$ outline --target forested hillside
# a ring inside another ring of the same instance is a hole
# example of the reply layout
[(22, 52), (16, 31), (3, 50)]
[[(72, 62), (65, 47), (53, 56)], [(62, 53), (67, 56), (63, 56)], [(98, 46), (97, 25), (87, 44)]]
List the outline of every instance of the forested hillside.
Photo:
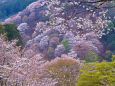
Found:
[[(115, 86), (115, 0), (38, 0), (28, 5), (24, 10), (20, 11), (16, 14), (15, 13), (16, 9), (20, 8), (22, 8), (22, 4), (24, 7), (24, 3), (20, 0), (18, 4), (13, 2), (19, 1), (15, 0), (8, 0), (14, 3), (12, 10), (9, 8), (7, 8), (11, 10), (4, 9), (5, 7), (2, 8), (5, 10), (2, 12), (14, 13), (14, 15), (9, 17), (0, 23), (0, 86)], [(4, 4), (8, 1), (5, 2), (1, 2)], [(22, 0), (25, 1), (27, 0)]]
[(12, 15), (17, 13), (18, 12), (22, 10), (31, 3), (37, 0), (0, 0), (0, 20), (5, 20), (3, 19), (7, 18)]

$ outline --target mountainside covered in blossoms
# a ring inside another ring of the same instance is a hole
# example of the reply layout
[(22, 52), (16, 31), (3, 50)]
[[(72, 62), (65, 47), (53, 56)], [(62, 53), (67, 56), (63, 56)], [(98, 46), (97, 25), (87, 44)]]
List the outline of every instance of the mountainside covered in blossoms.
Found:
[[(115, 86), (115, 0), (38, 0), (34, 2), (30, 0), (30, 5), (26, 0), (22, 1), (14, 0), (8, 0), (13, 3), (14, 1), (18, 1), (20, 3), (19, 8), (21, 8), (21, 5), (27, 7), (18, 13), (14, 11), (16, 8), (12, 8), (11, 13), (16, 15), (11, 16), (0, 23), (0, 85), (3, 86)], [(4, 3), (8, 1), (0, 2), (0, 3)], [(29, 4), (24, 5), (23, 2)], [(13, 7), (15, 7), (16, 3), (14, 3)], [(2, 17), (0, 14), (0, 18)]]

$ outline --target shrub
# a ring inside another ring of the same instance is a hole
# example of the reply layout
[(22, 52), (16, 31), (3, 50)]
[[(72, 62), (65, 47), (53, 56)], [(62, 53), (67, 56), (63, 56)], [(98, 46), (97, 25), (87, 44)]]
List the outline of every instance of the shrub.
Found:
[(115, 55), (112, 55), (112, 61), (115, 61)]
[(63, 44), (67, 52), (70, 50), (69, 45), (68, 43), (69, 39), (65, 39), (61, 41), (61, 44)]
[(115, 61), (111, 62), (108, 62), (104, 61), (100, 63), (100, 62), (85, 63), (81, 71), (81, 73), (78, 79), (77, 78), (77, 82), (76, 86), (114, 86), (115, 84), (115, 74), (114, 76), (115, 72), (115, 69), (114, 71), (115, 65)]
[(91, 51), (87, 51), (89, 52), (85, 54), (85, 58), (86, 62), (94, 62), (98, 60), (98, 56), (95, 52)]
[(111, 61), (112, 56), (112, 52), (109, 50), (108, 49), (105, 53), (105, 58), (104, 59), (108, 61)]

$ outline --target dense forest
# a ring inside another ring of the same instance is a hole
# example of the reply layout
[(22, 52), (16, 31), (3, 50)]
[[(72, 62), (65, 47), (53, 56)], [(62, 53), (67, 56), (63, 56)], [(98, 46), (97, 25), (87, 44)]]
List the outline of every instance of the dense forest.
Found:
[(3, 21), (1, 21), (0, 26), (0, 86), (115, 86), (115, 0), (39, 0), (32, 2), (35, 0), (8, 0), (11, 3), (7, 3), (7, 0), (1, 0), (0, 1), (0, 8), (1, 14), (5, 14), (4, 17), (0, 15), (1, 19), (8, 18)]
[(22, 10), (31, 3), (37, 0), (0, 0), (0, 20), (3, 20), (9, 17), (9, 16), (13, 16), (12, 15), (17, 13), (18, 12)]

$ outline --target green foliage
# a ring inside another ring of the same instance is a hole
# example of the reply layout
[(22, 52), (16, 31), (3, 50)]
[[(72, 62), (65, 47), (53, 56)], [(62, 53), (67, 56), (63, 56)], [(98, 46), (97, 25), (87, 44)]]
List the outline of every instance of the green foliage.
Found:
[(4, 25), (0, 24), (0, 34), (5, 34), (6, 36), (6, 40), (11, 41), (12, 40), (16, 40), (14, 39), (18, 40), (17, 44), (18, 46), (22, 46), (23, 44), (23, 42), (22, 42), (20, 34), (18, 30), (17, 31), (17, 26), (13, 24), (6, 24)]
[(8, 40), (10, 41), (16, 39), (18, 40), (17, 45), (20, 46), (18, 45), (23, 45), (23, 42), (22, 42), (20, 34), (18, 30), (17, 31), (17, 26), (14, 24), (5, 24), (4, 27), (5, 27), (5, 31), (7, 34)]
[(63, 44), (67, 52), (70, 50), (69, 45), (68, 43), (69, 39), (65, 39), (61, 41), (61, 44)]
[(115, 61), (111, 62), (108, 62), (104, 61), (100, 63), (100, 62), (85, 63), (81, 71), (81, 73), (78, 79), (77, 78), (77, 82), (76, 86), (115, 86)]
[(111, 22), (109, 23), (107, 28), (111, 28), (109, 29), (114, 28), (114, 26), (113, 22)]
[(5, 29), (1, 23), (0, 25), (0, 34), (4, 34), (5, 33)]
[(115, 40), (114, 40), (109, 44), (109, 48), (112, 52), (113, 51), (115, 50)]
[(107, 34), (102, 37), (102, 41), (104, 41), (105, 45), (106, 46), (108, 50), (114, 51), (115, 49), (115, 30), (113, 30), (108, 34)]
[(93, 51), (87, 51), (89, 52), (85, 54), (85, 58), (86, 62), (94, 62), (98, 60), (98, 55)]
[(108, 61), (113, 61), (111, 60), (112, 56), (112, 52), (109, 50), (108, 49), (105, 53), (105, 58), (104, 59)]
[(8, 37), (6, 35), (5, 28), (1, 23), (0, 26), (0, 36), (1, 34), (5, 36), (5, 40), (8, 40)]
[[(106, 11), (106, 16), (107, 16), (109, 20), (110, 18), (115, 25), (115, 17), (114, 19), (115, 13), (115, 8), (109, 8), (107, 12)], [(114, 6), (115, 4), (115, 3), (107, 3), (108, 6)]]
[[(108, 50), (115, 51), (115, 28), (114, 30), (115, 26), (113, 22), (111, 22), (109, 23), (107, 28), (105, 28), (105, 35), (102, 36), (101, 40), (102, 40), (104, 44), (106, 49)], [(108, 29), (109, 31), (110, 32), (107, 31)]]
[(22, 10), (31, 3), (37, 0), (8, 0), (4, 3), (0, 2), (0, 21), (2, 18), (2, 20), (12, 15), (17, 13), (18, 12)]
[(111, 62), (113, 58), (114, 54), (115, 56), (115, 51), (106, 50), (108, 51), (105, 52), (105, 56), (104, 60), (105, 60), (109, 62)]
[(112, 55), (112, 61), (115, 61), (115, 55)]

